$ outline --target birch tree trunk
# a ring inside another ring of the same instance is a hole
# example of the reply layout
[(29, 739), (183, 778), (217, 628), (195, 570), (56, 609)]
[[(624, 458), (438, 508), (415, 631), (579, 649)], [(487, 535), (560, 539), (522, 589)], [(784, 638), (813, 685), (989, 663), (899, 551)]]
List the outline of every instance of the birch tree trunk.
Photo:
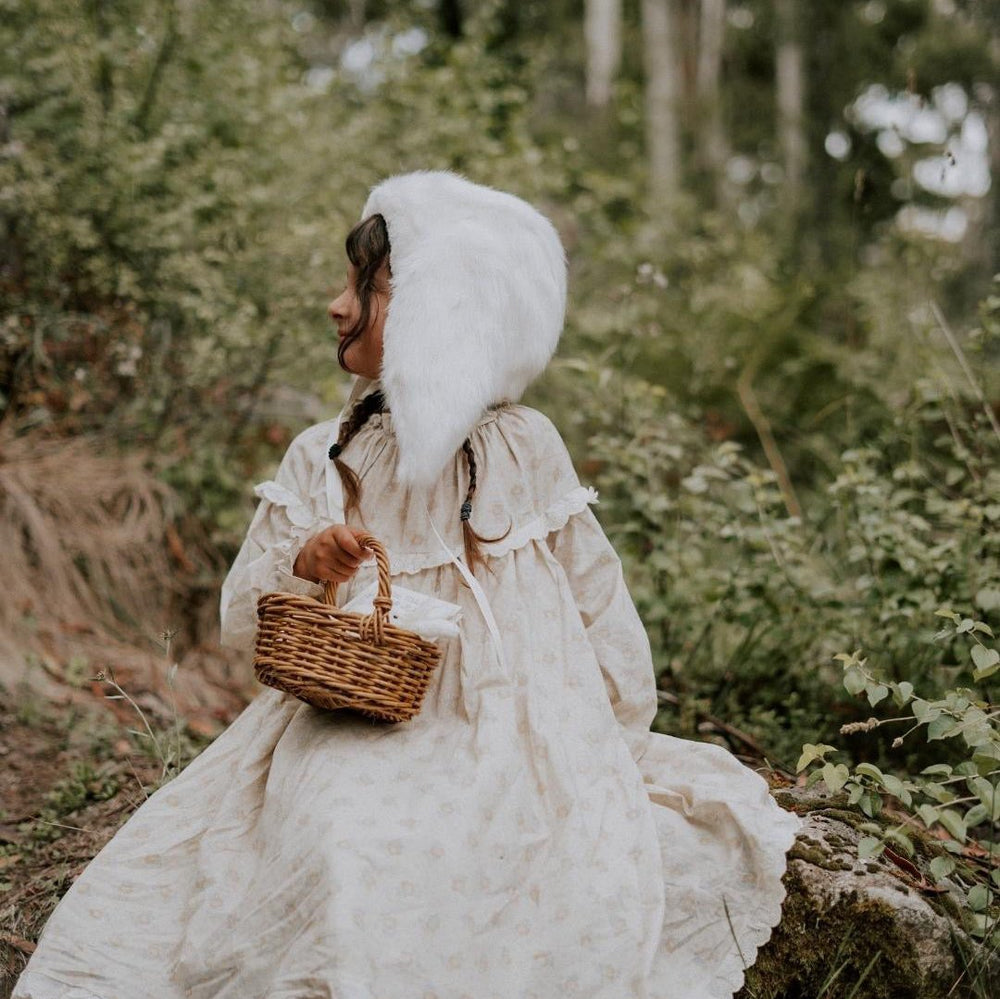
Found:
[(807, 147), (805, 136), (804, 109), (805, 98), (804, 89), (803, 51), (799, 30), (796, 0), (775, 0), (775, 12), (777, 28), (776, 71), (776, 89), (778, 116), (777, 129), (785, 176), (784, 202), (787, 208), (794, 213), (801, 206)]
[(701, 0), (696, 81), (698, 104), (701, 114), (697, 129), (699, 160), (703, 168), (713, 177), (717, 201), (722, 201), (723, 187), (721, 181), (723, 168), (728, 156), (728, 146), (723, 123), (721, 97), (721, 76), (723, 43), (726, 13), (726, 0)]
[(1000, 189), (1000, 116), (1000, 14), (994, 14), (990, 25), (991, 31), (990, 51), (992, 59), (993, 69), (989, 90), (989, 101), (985, 110), (988, 136), (991, 180), (991, 186), (987, 196), (986, 213), (988, 232), (988, 265), (992, 274), (1000, 273)]
[(603, 108), (609, 104), (613, 84), (620, 65), (622, 50), (622, 0), (586, 0), (584, 27), (586, 50), (586, 103), (592, 107)]
[(353, 30), (358, 31), (362, 30), (365, 24), (366, 12), (366, 0), (348, 0), (348, 17)]
[(641, 0), (645, 78), (645, 105), (647, 152), (650, 180), (650, 193), (657, 200), (670, 199), (681, 191), (680, 133), (678, 115), (679, 80), (677, 49), (678, 13), (675, 0)]

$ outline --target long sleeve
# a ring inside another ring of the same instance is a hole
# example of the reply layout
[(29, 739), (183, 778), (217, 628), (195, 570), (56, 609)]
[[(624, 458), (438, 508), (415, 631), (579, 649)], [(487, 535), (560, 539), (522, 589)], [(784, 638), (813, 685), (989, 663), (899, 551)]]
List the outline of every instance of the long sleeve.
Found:
[(314, 455), (323, 451), (330, 424), (319, 424), (300, 434), (289, 448), (273, 480), (261, 483), (253, 490), (260, 500), (242, 546), (222, 586), (220, 605), (222, 645), (245, 649), (253, 647), (257, 623), (256, 608), (259, 597), (266, 592), (285, 592), (320, 597), (322, 586), (294, 576), (294, 561), (306, 540), (334, 523), (326, 515), (325, 493), (321, 487), (321, 470)]
[(613, 710), (634, 759), (638, 761), (646, 749), (657, 705), (655, 676), (648, 637), (625, 582), (620, 559), (589, 506), (568, 519), (567, 524), (548, 536), (548, 545), (566, 573), (589, 640), (599, 663)]

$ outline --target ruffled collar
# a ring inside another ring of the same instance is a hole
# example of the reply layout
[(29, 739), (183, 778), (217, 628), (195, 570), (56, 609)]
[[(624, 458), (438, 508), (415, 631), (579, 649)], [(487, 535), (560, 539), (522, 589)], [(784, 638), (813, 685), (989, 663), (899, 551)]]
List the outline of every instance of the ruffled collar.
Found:
[[(393, 415), (389, 409), (372, 414), (364, 426), (378, 427), (385, 432), (394, 435), (393, 424)], [(489, 408), (475, 424), (476, 429), (486, 426), (499, 420), (503, 413), (515, 404), (508, 402), (503, 402)]]

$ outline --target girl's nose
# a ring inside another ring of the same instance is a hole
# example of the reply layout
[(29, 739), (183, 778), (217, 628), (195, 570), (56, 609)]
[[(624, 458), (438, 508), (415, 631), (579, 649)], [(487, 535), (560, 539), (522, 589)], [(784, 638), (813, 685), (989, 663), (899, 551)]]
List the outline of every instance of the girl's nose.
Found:
[(327, 309), (329, 317), (335, 322), (340, 321), (346, 317), (345, 295), (341, 294), (330, 302)]

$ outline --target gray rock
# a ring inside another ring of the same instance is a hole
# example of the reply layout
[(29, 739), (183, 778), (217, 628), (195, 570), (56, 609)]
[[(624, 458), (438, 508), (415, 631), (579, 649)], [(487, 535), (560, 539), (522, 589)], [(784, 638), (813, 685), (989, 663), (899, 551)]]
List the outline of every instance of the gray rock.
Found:
[(781, 805), (801, 815), (807, 823), (790, 852), (784, 883), (787, 891), (782, 920), (748, 972), (738, 999), (968, 999), (1000, 996), (1000, 960), (963, 930), (956, 886), (942, 892), (927, 870), (932, 858), (945, 852), (934, 840), (914, 835), (915, 856), (897, 861), (886, 855), (859, 861), (856, 848), (862, 835), (856, 826), (870, 819), (848, 805), (845, 793), (830, 794), (822, 784), (810, 788), (788, 787), (772, 791)]

